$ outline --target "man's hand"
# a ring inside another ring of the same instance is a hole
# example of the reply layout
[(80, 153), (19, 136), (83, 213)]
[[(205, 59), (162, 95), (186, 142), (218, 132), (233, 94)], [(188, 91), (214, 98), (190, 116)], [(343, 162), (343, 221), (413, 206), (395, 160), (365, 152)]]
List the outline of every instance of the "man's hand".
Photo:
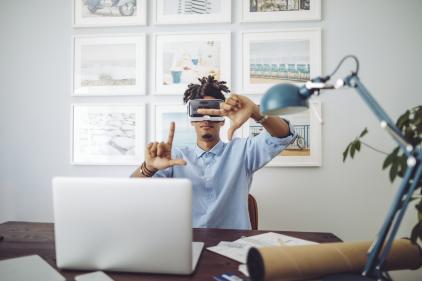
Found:
[(254, 117), (259, 115), (259, 107), (251, 100), (247, 97), (235, 94), (232, 94), (225, 102), (220, 104), (220, 109), (198, 109), (198, 113), (208, 115), (216, 115), (227, 116), (231, 121), (231, 126), (228, 131), (228, 139), (231, 140), (236, 129), (240, 128), (250, 117), (254, 118)]
[(175, 123), (171, 122), (169, 131), (168, 142), (157, 142), (149, 143), (146, 149), (145, 156), (146, 168), (149, 170), (154, 171), (167, 168), (176, 165), (186, 165), (186, 161), (182, 159), (171, 159), (171, 153), (174, 136), (175, 128)]

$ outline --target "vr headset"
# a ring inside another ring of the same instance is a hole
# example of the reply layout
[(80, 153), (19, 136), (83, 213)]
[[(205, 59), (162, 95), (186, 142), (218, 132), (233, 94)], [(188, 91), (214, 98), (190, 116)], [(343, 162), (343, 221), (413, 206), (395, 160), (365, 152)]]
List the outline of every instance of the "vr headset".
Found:
[(189, 100), (188, 104), (187, 105), (187, 111), (189, 119), (189, 120), (194, 122), (199, 121), (207, 121), (220, 122), (225, 120), (226, 119), (222, 116), (218, 115), (206, 115), (198, 113), (198, 109), (220, 109), (220, 104), (224, 101), (220, 99), (197, 99), (193, 100)]

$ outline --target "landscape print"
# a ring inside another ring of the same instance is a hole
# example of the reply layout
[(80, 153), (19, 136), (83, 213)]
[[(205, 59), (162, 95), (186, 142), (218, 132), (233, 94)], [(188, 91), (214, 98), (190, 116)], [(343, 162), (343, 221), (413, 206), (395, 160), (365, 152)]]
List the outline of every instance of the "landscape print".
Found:
[[(286, 119), (292, 124), (295, 131), (298, 135), (295, 141), (279, 154), (278, 156), (311, 156), (310, 135), (310, 119), (309, 110), (301, 113), (290, 114), (283, 116)], [(256, 136), (261, 133), (264, 129), (262, 125), (256, 122), (252, 119), (250, 119), (248, 127), (248, 131), (249, 133), (247, 137), (252, 137)]]
[(145, 136), (141, 132), (145, 125), (141, 124), (143, 111), (142, 107), (128, 106), (85, 106), (79, 105), (74, 107), (73, 112), (73, 162), (77, 164), (133, 164), (138, 162), (141, 156), (140, 152), (144, 149)]
[(108, 17), (129, 17), (136, 16), (137, 4), (137, 0), (78, 0), (82, 2), (82, 14), (81, 12), (83, 18)]
[(303, 10), (307, 11), (310, 10), (311, 0), (250, 0), (250, 12), (271, 12), (294, 11), (298, 11)]
[(102, 44), (100, 45), (84, 45), (81, 49), (81, 87), (115, 86), (136, 86), (136, 44)]
[(309, 80), (311, 71), (310, 66), (310, 44), (309, 40), (304, 40), (278, 39), (280, 40), (262, 41), (250, 41), (250, 51), (249, 76), (250, 84), (275, 84), (283, 82), (305, 82)]

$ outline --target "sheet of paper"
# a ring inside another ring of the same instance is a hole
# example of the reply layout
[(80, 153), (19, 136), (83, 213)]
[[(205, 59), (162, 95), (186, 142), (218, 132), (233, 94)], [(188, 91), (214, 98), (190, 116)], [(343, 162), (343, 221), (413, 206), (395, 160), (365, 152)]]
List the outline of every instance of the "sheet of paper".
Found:
[(95, 272), (89, 273), (76, 276), (75, 279), (77, 281), (115, 281), (103, 272), (101, 271), (97, 271)]
[(239, 239), (232, 242), (225, 241), (221, 241), (218, 245), (206, 248), (211, 251), (222, 255), (242, 263), (246, 263), (247, 253), (251, 247), (256, 247), (256, 248), (272, 246), (289, 246), (308, 245), (317, 244), (317, 243), (310, 241), (297, 238), (285, 235), (272, 232), (266, 233), (248, 237), (243, 237)]
[(245, 275), (245, 276), (249, 277), (249, 273), (247, 267), (247, 265), (245, 264), (240, 264), (238, 268), (238, 271)]
[(65, 281), (65, 278), (61, 275), (52, 267), (38, 255), (31, 255), (33, 256), (28, 256), (0, 261), (0, 279), (3, 280), (12, 281), (10, 280), (17, 281), (39, 280), (46, 281)]

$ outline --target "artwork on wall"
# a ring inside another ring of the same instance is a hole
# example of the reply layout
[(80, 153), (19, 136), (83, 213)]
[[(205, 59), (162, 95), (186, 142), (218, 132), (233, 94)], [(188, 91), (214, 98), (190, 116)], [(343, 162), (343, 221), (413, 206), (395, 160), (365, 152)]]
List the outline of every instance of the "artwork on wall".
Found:
[[(281, 116), (290, 122), (293, 126), (298, 135), (295, 141), (291, 144), (270, 162), (265, 166), (321, 166), (321, 150), (322, 136), (321, 131), (322, 127), (321, 114), (321, 102), (315, 100), (310, 102), (310, 108), (303, 112)], [(242, 129), (243, 135), (245, 137), (254, 137), (264, 130), (263, 126), (252, 119), (249, 119), (244, 125)]]
[(254, 94), (263, 94), (267, 89), (276, 84), (283, 83), (296, 83), (301, 84), (313, 77), (321, 73), (321, 29), (307, 29), (305, 30), (291, 30), (268, 32), (243, 32), (243, 47), (242, 78), (243, 93)]
[[(175, 132), (173, 144), (173, 147), (193, 146), (197, 144), (195, 130), (188, 118), (186, 105), (180, 104), (155, 104), (151, 115), (151, 141), (165, 142), (168, 140), (168, 136), (170, 124), (173, 120), (175, 123)], [(230, 120), (226, 117), (225, 124), (220, 130), (220, 139), (224, 142), (228, 142), (227, 134), (230, 124)], [(241, 137), (243, 131), (239, 130), (235, 132), (234, 137)]]
[(154, 2), (155, 24), (176, 24), (199, 23), (231, 22), (231, 0), (155, 0)]
[(138, 165), (144, 160), (145, 138), (145, 105), (87, 105), (77, 104), (72, 106), (72, 130), (73, 134), (72, 153), (72, 164), (83, 165)]
[(146, 25), (146, 0), (73, 0), (73, 9), (74, 13), (73, 18), (73, 26), (76, 27), (117, 26), (126, 25)]
[(242, 15), (241, 22), (257, 22), (280, 21), (292, 21), (315, 20), (321, 20), (321, 0), (242, 0)]
[(134, 36), (74, 36), (74, 45), (73, 80), (74, 84), (73, 95), (81, 96), (100, 95), (141, 95), (145, 94), (145, 35), (138, 35)]
[(212, 75), (215, 79), (226, 81), (230, 87), (230, 33), (202, 34), (157, 34), (155, 37), (155, 56), (156, 60), (155, 71), (155, 94), (175, 94), (182, 95), (190, 83), (198, 83), (198, 78), (205, 76)]

